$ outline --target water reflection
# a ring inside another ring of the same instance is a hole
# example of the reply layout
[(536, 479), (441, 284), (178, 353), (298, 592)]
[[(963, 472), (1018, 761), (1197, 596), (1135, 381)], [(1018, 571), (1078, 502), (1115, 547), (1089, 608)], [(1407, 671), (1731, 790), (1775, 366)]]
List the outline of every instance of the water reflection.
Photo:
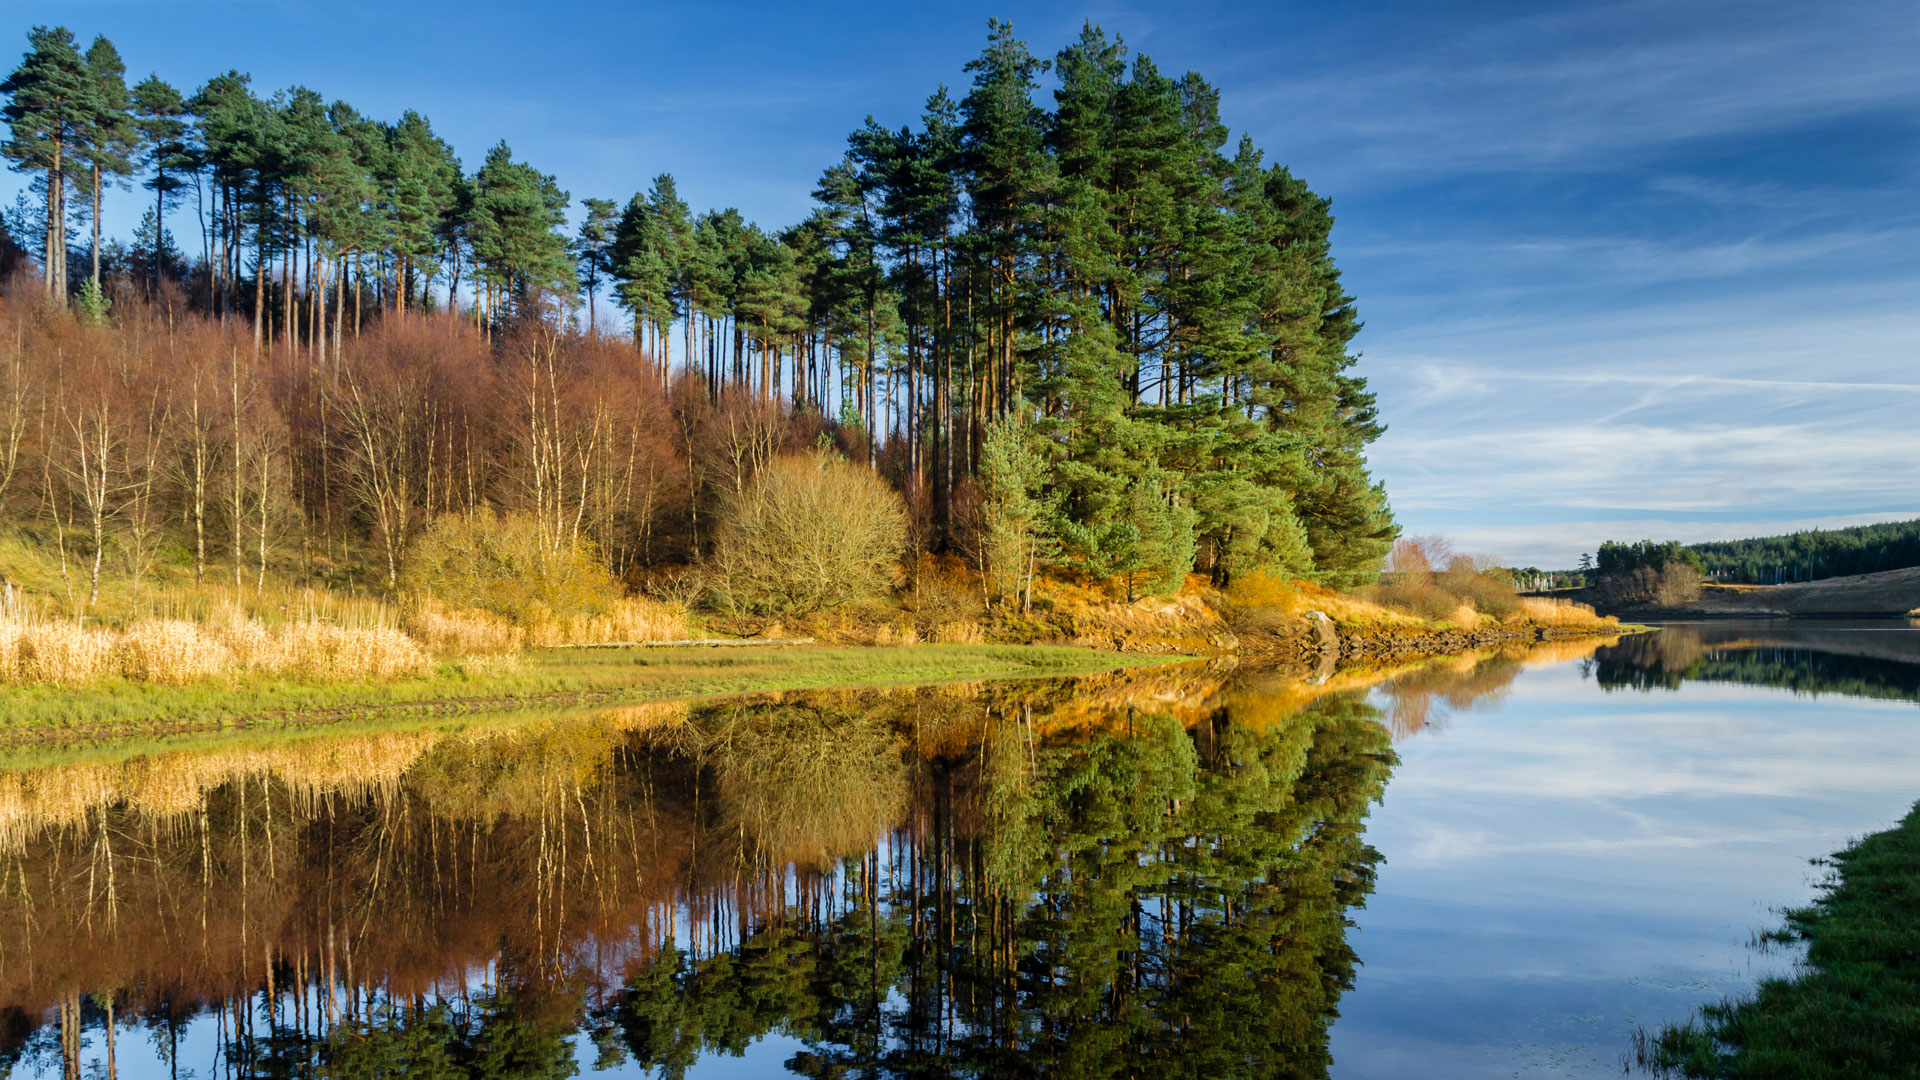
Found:
[(583, 1067), (683, 1076), (714, 1056), (750, 1052), (801, 1075), (1326, 1075), (1329, 1029), (1358, 962), (1346, 933), (1380, 862), (1363, 829), (1395, 763), (1392, 741), (1498, 696), (1527, 663), (1567, 659), (1569, 646), (1542, 646), (1305, 681), (1200, 665), (1058, 684), (792, 696), (696, 707), (663, 704), (582, 716), (262, 741), (0, 771), (0, 1063), (40, 1074), (279, 1076), (566, 1076)]
[(147, 1053), (154, 1068), (176, 1068), (184, 1034), (210, 1026), (220, 1075), (570, 1075), (575, 1032), (588, 1032), (599, 1060), (679, 1076), (703, 1054), (738, 1051), (770, 1032), (802, 1044), (787, 1064), (802, 1075), (1130, 1071), (1189, 1072), (1200, 1062), (1172, 1052), (1177, 1039), (1208, 1047), (1207, 1074), (1322, 1071), (1328, 1023), (1355, 962), (1343, 939), (1346, 911), (1367, 893), (1375, 860), (1360, 827), (1393, 762), (1386, 736), (1365, 704), (1327, 698), (1288, 723), (1255, 730), (1221, 713), (1192, 728), (1167, 715), (1124, 710), (1105, 727), (1050, 725), (1047, 696), (930, 691), (682, 709), (661, 707), (590, 719), (352, 737), (6, 772), (0, 780), (0, 843), (4, 843), (0, 971), (8, 1062), (77, 1076), (83, 1059), (111, 1072)]
[(1667, 625), (1659, 633), (1630, 637), (1597, 652), (1589, 670), (1602, 689), (1675, 690), (1688, 681), (1727, 683), (1782, 688), (1801, 693), (1920, 701), (1920, 634), (1912, 626), (1876, 622), (1843, 622), (1797, 623), (1742, 621)]

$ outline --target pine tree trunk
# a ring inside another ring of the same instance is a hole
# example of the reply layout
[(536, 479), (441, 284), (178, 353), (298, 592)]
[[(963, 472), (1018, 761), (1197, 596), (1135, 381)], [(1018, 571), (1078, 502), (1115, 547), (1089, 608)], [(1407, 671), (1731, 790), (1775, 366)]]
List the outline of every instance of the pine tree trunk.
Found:
[(101, 186), (101, 171), (97, 164), (91, 167), (92, 207), (92, 227), (91, 280), (97, 290), (100, 285), (100, 249), (101, 232), (100, 213), (102, 193)]
[(256, 358), (260, 355), (265, 343), (264, 335), (265, 295), (265, 280), (267, 273), (265, 238), (265, 225), (263, 220), (256, 230), (256, 258), (254, 320), (254, 349)]

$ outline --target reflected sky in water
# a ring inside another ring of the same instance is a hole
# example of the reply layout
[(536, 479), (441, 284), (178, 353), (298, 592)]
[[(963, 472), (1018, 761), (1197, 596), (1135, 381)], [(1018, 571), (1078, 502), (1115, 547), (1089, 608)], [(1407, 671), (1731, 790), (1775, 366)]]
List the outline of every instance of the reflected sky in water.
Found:
[[(1821, 869), (1808, 864), (1856, 836), (1894, 824), (1920, 795), (1920, 713), (1911, 702), (1782, 689), (1865, 654), (1897, 681), (1904, 656), (1920, 657), (1920, 633), (1898, 626), (1723, 624), (1680, 626), (1606, 650), (1597, 659), (1527, 669), (1492, 706), (1459, 710), (1397, 745), (1401, 762), (1367, 833), (1387, 858), (1351, 941), (1365, 965), (1333, 1031), (1334, 1076), (1619, 1075), (1632, 1027), (1682, 1019), (1698, 1004), (1750, 988), (1757, 976), (1791, 965), (1791, 956), (1758, 954), (1747, 946), (1752, 933), (1778, 922), (1773, 910), (1809, 900)], [(1609, 667), (1653, 673), (1674, 689), (1601, 689), (1598, 677)], [(1705, 681), (1744, 657), (1759, 657), (1748, 683)]]
[(0, 763), (0, 1062), (23, 1076), (376, 1075), (399, 1068), (450, 1076), (1066, 1076), (1618, 1075), (1632, 1033), (1744, 988), (1793, 957), (1750, 950), (1751, 934), (1813, 894), (1816, 857), (1896, 820), (1920, 793), (1920, 633), (1890, 625), (1684, 625), (1614, 644), (1552, 643), (1308, 682), (1280, 673), (1197, 665), (1084, 680), (784, 698), (220, 742), (129, 755), (40, 753), (34, 765)]

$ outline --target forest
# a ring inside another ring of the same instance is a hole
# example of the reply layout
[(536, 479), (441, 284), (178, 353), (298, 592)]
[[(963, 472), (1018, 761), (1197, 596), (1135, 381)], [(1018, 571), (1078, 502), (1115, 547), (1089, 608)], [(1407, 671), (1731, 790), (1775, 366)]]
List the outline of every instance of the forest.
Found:
[(1870, 573), (1920, 566), (1920, 520), (1882, 523), (1829, 530), (1809, 530), (1786, 535), (1694, 544), (1690, 550), (1697, 554), (1705, 570), (1717, 580), (1740, 583), (1768, 584)]
[[(717, 527), (769, 462), (809, 454), (835, 456), (884, 480), (903, 509), (903, 553), (958, 558), (1003, 582), (1043, 571), (1167, 592), (1196, 570), (1222, 583), (1253, 568), (1341, 587), (1371, 581), (1398, 530), (1363, 455), (1384, 429), (1350, 345), (1361, 324), (1332, 255), (1330, 202), (1221, 122), (1219, 93), (1198, 74), (1171, 75), (1092, 25), (1047, 59), (996, 20), (958, 90), (935, 86), (915, 122), (893, 127), (867, 117), (813, 182), (814, 211), (798, 224), (763, 229), (732, 209), (696, 209), (664, 170), (631, 196), (576, 198), (501, 141), (471, 170), (419, 112), (380, 120), (304, 86), (265, 91), (236, 69), (180, 89), (152, 75), (134, 82), (112, 42), (39, 26), (4, 84), (5, 155), (30, 185), (6, 215), (8, 280), (0, 306), (0, 525), (57, 554), (70, 594), (99, 593), (101, 576), (174, 572), (263, 585), (270, 575), (394, 589), (418, 540), (447, 517), (513, 515), (547, 543), (590, 552), (630, 587), (652, 587), (710, 556)], [(102, 204), (125, 197), (145, 204), (132, 237), (102, 235)]]

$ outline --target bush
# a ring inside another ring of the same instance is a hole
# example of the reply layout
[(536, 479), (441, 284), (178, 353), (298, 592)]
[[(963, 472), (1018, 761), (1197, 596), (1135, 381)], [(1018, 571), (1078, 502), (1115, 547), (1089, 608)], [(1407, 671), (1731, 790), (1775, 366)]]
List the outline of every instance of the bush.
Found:
[(1640, 605), (1673, 606), (1697, 600), (1701, 592), (1702, 579), (1699, 571), (1688, 563), (1674, 562), (1658, 568), (1643, 566), (1603, 575), (1594, 587), (1595, 598), (1606, 607)]
[(761, 471), (726, 507), (710, 565), (710, 594), (716, 606), (731, 613), (808, 613), (877, 595), (899, 580), (898, 560), (906, 542), (907, 520), (903, 501), (879, 477), (832, 454), (814, 452), (777, 459)]
[(549, 622), (595, 616), (610, 611), (625, 593), (590, 545), (565, 535), (550, 535), (532, 515), (514, 514), (499, 516), (484, 512), (471, 515), (446, 515), (435, 520), (409, 552), (402, 577), (402, 590), (422, 604), (430, 599), (456, 611), (466, 609), (490, 613), (528, 630)]
[(1451, 560), (1447, 571), (1436, 576), (1436, 584), (1449, 593), (1471, 604), (1478, 613), (1498, 619), (1517, 614), (1522, 610), (1519, 597), (1508, 581), (1501, 580), (1475, 566), (1471, 558), (1456, 556)]

